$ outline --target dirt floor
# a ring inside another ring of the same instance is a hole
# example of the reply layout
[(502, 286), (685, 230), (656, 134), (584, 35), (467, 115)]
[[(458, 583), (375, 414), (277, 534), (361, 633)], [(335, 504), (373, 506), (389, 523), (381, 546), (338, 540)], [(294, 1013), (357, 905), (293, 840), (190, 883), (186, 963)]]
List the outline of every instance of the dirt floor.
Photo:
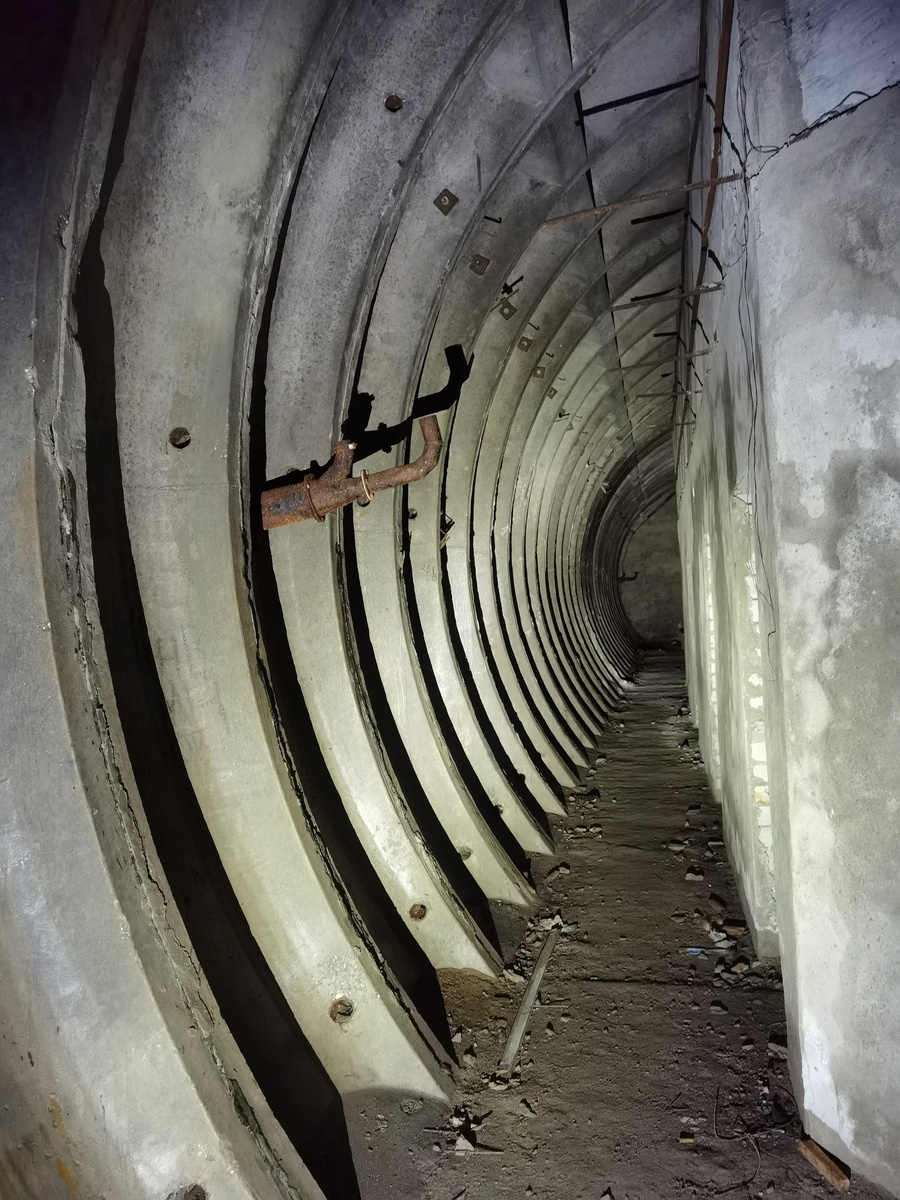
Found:
[[(504, 979), (449, 972), (442, 981), (461, 1068), (455, 1113), (429, 1113), (414, 1099), (390, 1098), (349, 1115), (354, 1134), (364, 1200), (581, 1200), (666, 1200), (679, 1197), (826, 1197), (838, 1194), (797, 1151), (800, 1129), (784, 1059), (784, 1008), (777, 967), (755, 961), (721, 836), (720, 811), (709, 792), (687, 709), (682, 663), (674, 655), (650, 655), (620, 712), (604, 732), (597, 764), (569, 799), (570, 815), (556, 823), (558, 856), (533, 862), (541, 906), (528, 923), (520, 922)], [(503, 1046), (540, 948), (554, 923), (562, 926), (526, 1034), (521, 1059), (508, 1084), (494, 1077)], [(872, 1200), (887, 1194), (854, 1176), (851, 1195)]]

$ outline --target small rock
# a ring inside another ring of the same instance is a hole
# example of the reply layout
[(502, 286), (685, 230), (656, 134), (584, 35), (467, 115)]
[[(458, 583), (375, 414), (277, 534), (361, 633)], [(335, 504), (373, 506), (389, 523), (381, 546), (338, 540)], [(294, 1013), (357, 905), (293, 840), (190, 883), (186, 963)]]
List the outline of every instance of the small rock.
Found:
[(741, 975), (749, 970), (749, 963), (743, 959), (738, 959), (730, 968), (732, 974)]
[(718, 1000), (715, 1000), (710, 1003), (710, 1011), (715, 1014), (726, 1014), (728, 1011), (728, 1007)]
[(520, 1100), (519, 1105), (522, 1115), (531, 1118), (535, 1117), (537, 1115), (533, 1107), (527, 1099), (523, 1097)]
[(459, 1027), (452, 1035), (452, 1042), (457, 1044), (461, 1042), (463, 1034), (462, 1027)]
[(698, 867), (689, 869), (686, 873), (685, 878), (686, 881), (702, 881), (704, 878), (704, 873), (702, 869)]
[(787, 1059), (787, 1041), (785, 1035), (775, 1034), (771, 1034), (768, 1041), (768, 1052), (772, 1057), (783, 1060)]
[(408, 1115), (414, 1114), (422, 1109), (422, 1101), (416, 1098), (404, 1098), (401, 1102), (401, 1108), (404, 1113)]
[(563, 862), (554, 867), (550, 870), (545, 878), (545, 883), (549, 884), (562, 875), (566, 875), (570, 874), (570, 868), (568, 864)]
[(747, 932), (747, 927), (743, 924), (734, 922), (726, 921), (722, 927), (725, 933), (732, 937), (737, 937), (744, 936)]
[(682, 852), (689, 846), (689, 842), (681, 840), (670, 840), (667, 845), (667, 849), (674, 852)]
[(464, 1134), (461, 1133), (457, 1135), (455, 1147), (457, 1153), (461, 1153), (472, 1152), (474, 1149), (474, 1143), (469, 1140)]
[(715, 893), (710, 893), (708, 899), (708, 903), (712, 911), (723, 917), (727, 907), (724, 901)]
[(671, 915), (670, 919), (675, 923), (680, 925), (684, 922), (686, 918), (686, 914), (682, 912), (676, 912)]
[(463, 1063), (470, 1065), (476, 1062), (477, 1057), (474, 1049), (470, 1046), (463, 1054)]

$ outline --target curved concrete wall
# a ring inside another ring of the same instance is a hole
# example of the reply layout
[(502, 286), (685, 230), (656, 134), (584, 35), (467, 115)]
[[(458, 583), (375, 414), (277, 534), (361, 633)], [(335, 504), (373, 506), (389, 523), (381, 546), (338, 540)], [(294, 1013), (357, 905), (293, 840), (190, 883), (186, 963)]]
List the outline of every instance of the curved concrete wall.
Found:
[[(504, 906), (525, 912), (534, 901), (528, 858), (552, 849), (552, 823), (634, 672), (642, 631), (619, 587), (628, 550), (675, 491), (672, 416), (687, 342), (676, 324), (685, 265), (685, 170), (705, 96), (696, 76), (700, 3), (636, 0), (608, 11), (590, 0), (501, 2), (225, 2), (211, 8), (120, 2), (85, 6), (59, 45), (31, 155), (12, 228), (9, 396), (24, 456), (10, 463), (21, 548), (8, 576), (11, 620), (23, 619), (23, 655), (8, 706), (16, 795), (9, 832), (12, 907), (27, 918), (3, 944), (3, 972), (23, 981), (4, 1016), (28, 1027), (40, 1067), (14, 1053), (7, 1063), (20, 1104), (6, 1133), (8, 1173), (30, 1192), (144, 1196), (355, 1195), (343, 1106), (386, 1094), (444, 1103), (453, 1091), (453, 1056), (438, 973), (501, 971)], [(264, 489), (320, 473), (341, 436), (356, 442), (356, 475), (415, 459), (422, 445), (415, 415), (437, 412), (445, 445), (437, 468), (421, 483), (306, 523), (262, 530)], [(657, 198), (550, 225), (553, 218), (649, 192)], [(43, 745), (40, 789), (29, 778), (35, 745)], [(701, 673), (697, 634), (689, 639), (695, 689)], [(178, 1147), (162, 1150), (174, 1113)]]

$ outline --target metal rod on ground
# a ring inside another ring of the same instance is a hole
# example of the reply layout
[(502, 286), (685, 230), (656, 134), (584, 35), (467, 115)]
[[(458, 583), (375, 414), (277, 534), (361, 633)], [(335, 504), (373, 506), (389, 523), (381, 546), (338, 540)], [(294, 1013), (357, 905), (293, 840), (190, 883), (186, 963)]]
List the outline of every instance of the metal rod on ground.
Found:
[(566, 214), (546, 220), (541, 224), (541, 228), (547, 228), (574, 220), (601, 215), (627, 206), (664, 198), (671, 195), (679, 194), (704, 188), (713, 184), (717, 185), (737, 181), (743, 177), (740, 172), (729, 175), (675, 186), (627, 198), (591, 209)]
[(550, 930), (541, 950), (512, 1026), (497, 1069), (497, 1075), (505, 1077), (509, 1076), (520, 1053), (522, 1041), (550, 956), (560, 935), (560, 927), (555, 927)]

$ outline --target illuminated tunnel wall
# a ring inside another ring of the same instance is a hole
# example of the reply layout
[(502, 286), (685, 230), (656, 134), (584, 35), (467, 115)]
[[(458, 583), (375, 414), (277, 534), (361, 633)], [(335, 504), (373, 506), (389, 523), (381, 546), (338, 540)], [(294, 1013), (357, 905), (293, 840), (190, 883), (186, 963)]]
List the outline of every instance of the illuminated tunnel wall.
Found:
[[(725, 176), (721, 124), (727, 69), (740, 55), (731, 3), (468, 2), (133, 4), (83, 6), (75, 22), (56, 118), (45, 123), (46, 182), (22, 183), (21, 276), (38, 261), (34, 342), (11, 359), (38, 413), (33, 541), (40, 539), (43, 580), (10, 592), (9, 607), (44, 632), (16, 669), (38, 681), (19, 719), (53, 760), (21, 827), (36, 846), (23, 912), (54, 912), (54, 941), (27, 921), (10, 941), (9, 969), (43, 989), (28, 1019), (49, 1030), (66, 1007), (64, 1046), (39, 1082), (76, 1111), (86, 1187), (157, 1198), (200, 1178), (211, 1197), (354, 1195), (342, 1102), (383, 1094), (449, 1097), (453, 1056), (439, 985), (441, 971), (500, 972), (503, 906), (525, 910), (535, 900), (528, 858), (552, 850), (551, 826), (633, 675), (642, 645), (624, 589), (651, 520), (702, 470), (691, 451), (700, 362), (715, 351), (695, 298), (719, 291), (727, 264), (711, 253), (711, 231), (741, 229), (747, 181)], [(356, 470), (379, 471), (419, 455), (421, 413), (438, 412), (444, 450), (424, 481), (316, 520), (264, 531), (259, 513), (265, 489), (320, 474), (341, 437), (357, 442)], [(699, 643), (703, 507), (680, 498), (690, 680), (713, 774), (710, 645)], [(42, 860), (44, 840), (72, 847), (70, 867)], [(17, 1073), (13, 1092), (27, 1098), (33, 1081)]]

